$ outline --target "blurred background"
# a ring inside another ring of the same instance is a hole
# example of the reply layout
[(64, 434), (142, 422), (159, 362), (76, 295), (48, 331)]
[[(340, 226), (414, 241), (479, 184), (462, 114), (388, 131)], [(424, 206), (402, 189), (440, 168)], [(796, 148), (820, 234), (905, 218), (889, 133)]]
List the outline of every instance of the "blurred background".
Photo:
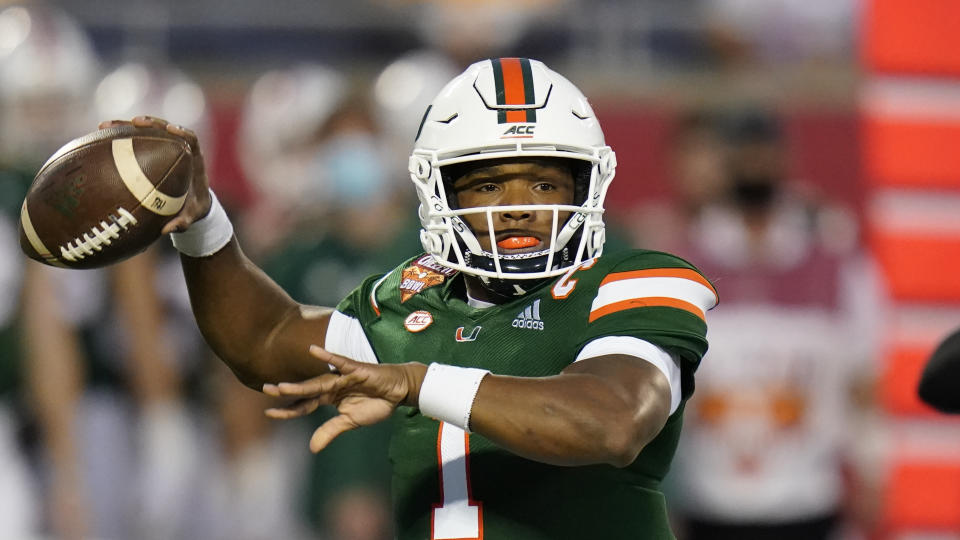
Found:
[(666, 487), (680, 540), (794, 538), (960, 540), (960, 422), (928, 409), (915, 396), (917, 378), (932, 347), (960, 322), (960, 4), (953, 0), (354, 0), (276, 0), (272, 2), (70, 0), (59, 2), (0, 1), (0, 444), (0, 539), (390, 539), (388, 425), (349, 435), (315, 458), (307, 450), (308, 434), (325, 413), (294, 423), (267, 422), (261, 412), (271, 401), (239, 384), (205, 349), (193, 322), (176, 255), (166, 241), (124, 264), (100, 271), (57, 271), (28, 262), (18, 251), (16, 226), (23, 195), (43, 161), (69, 139), (93, 130), (99, 120), (150, 114), (190, 127), (199, 133), (214, 188), (232, 216), (244, 249), (298, 301), (333, 306), (365, 276), (419, 252), (415, 204), (405, 165), (422, 112), (444, 83), (474, 61), (496, 55), (538, 58), (573, 81), (591, 100), (620, 164), (607, 200), (608, 250), (637, 247), (675, 252), (701, 268), (720, 290), (721, 305), (711, 313), (710, 346), (686, 413), (684, 437)]

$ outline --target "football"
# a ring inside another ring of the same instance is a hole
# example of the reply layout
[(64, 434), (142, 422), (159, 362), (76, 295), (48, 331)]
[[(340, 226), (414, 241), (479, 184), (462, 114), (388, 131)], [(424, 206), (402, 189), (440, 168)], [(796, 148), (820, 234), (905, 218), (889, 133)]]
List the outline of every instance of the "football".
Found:
[(115, 263), (141, 252), (159, 237), (162, 227), (182, 209), (192, 179), (192, 153), (185, 141), (161, 129), (123, 125), (100, 130), (67, 143), (46, 162), (35, 177), (22, 205), (20, 224), (20, 246), (27, 256), (48, 265), (81, 269), (95, 268)]

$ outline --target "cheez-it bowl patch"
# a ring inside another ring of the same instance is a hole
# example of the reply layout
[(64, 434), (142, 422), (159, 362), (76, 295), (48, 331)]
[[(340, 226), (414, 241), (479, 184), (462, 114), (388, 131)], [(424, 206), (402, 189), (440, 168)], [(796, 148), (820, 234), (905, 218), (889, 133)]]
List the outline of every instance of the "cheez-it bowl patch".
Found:
[(399, 287), (401, 294), (401, 302), (405, 302), (415, 295), (431, 287), (444, 283), (447, 277), (455, 275), (456, 271), (442, 266), (436, 263), (430, 255), (422, 257), (403, 270)]

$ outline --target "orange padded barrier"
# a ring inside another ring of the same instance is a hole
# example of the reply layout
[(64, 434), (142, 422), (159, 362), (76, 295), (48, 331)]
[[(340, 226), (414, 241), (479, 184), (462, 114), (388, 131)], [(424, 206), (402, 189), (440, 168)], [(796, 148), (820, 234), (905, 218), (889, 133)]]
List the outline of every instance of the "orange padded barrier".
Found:
[(924, 461), (920, 462), (901, 462), (894, 465), (889, 481), (884, 504), (884, 514), (887, 528), (894, 530), (909, 528), (937, 529), (957, 532), (960, 528), (960, 455), (955, 462)]
[(917, 387), (920, 376), (934, 346), (900, 346), (890, 347), (886, 354), (883, 373), (880, 382), (880, 395), (882, 403), (887, 412), (898, 415), (942, 418), (942, 414), (922, 402), (917, 395)]
[(960, 240), (960, 236), (951, 236), (923, 235), (918, 233), (886, 231), (874, 229), (870, 236), (872, 249), (884, 273), (890, 293), (895, 300), (938, 302), (960, 302)]
[(872, 0), (865, 9), (863, 24), (863, 62), (867, 69), (873, 72), (960, 75), (960, 3), (955, 0)]
[(960, 120), (939, 123), (930, 121), (866, 117), (862, 121), (863, 151), (864, 168), (868, 182), (875, 186), (931, 188), (938, 189), (960, 189)]

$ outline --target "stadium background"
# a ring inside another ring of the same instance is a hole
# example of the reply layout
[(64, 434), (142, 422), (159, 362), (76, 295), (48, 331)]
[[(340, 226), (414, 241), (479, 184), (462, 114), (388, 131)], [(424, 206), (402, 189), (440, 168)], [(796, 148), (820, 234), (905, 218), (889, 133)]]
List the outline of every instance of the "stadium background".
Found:
[[(915, 397), (915, 384), (926, 355), (960, 320), (960, 100), (960, 5), (951, 0), (779, 0), (775, 1), (691, 0), (532, 0), (508, 2), (369, 0), (280, 0), (269, 2), (73, 0), (56, 4), (85, 30), (100, 61), (97, 78), (131, 60), (177, 68), (202, 88), (209, 122), (205, 127), (213, 185), (234, 215), (257, 214), (263, 188), (245, 167), (240, 135), (251, 88), (265, 72), (308, 63), (338, 71), (347, 93), (371, 92), (384, 68), (406, 53), (428, 49), (448, 56), (456, 64), (478, 51), (541, 59), (579, 85), (590, 99), (620, 160), (607, 206), (628, 239), (639, 238), (637, 215), (653, 201), (673, 205), (679, 197), (671, 180), (672, 135), (685, 110), (766, 107), (781, 116), (789, 152), (789, 177), (801, 179), (813, 197), (845, 207), (857, 225), (859, 242), (873, 251), (885, 276), (891, 303), (881, 354), (876, 358), (879, 406), (891, 437), (880, 498), (880, 536), (887, 538), (960, 539), (960, 425), (922, 405)], [(391, 152), (383, 167), (403, 172), (405, 158)], [(476, 40), (465, 53), (449, 44), (456, 35)], [(269, 252), (272, 238), (253, 238), (250, 242)], [(402, 173), (395, 188), (404, 189)]]

